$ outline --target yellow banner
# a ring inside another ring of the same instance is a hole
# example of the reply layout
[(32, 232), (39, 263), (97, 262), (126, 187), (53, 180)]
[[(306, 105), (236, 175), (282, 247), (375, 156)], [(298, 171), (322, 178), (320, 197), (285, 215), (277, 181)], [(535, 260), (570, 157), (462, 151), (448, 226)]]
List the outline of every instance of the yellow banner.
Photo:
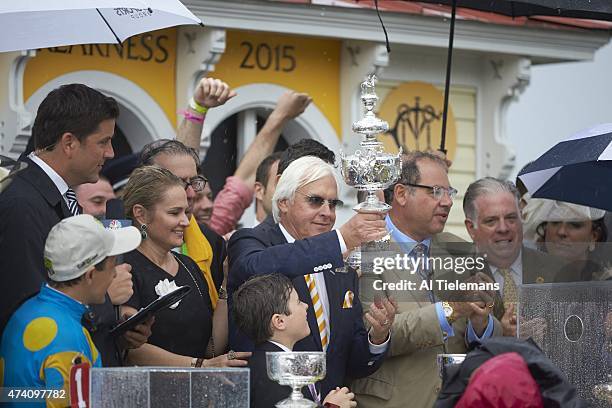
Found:
[(322, 112), (332, 125), (340, 138), (340, 107), (339, 86), (341, 41), (335, 40), (268, 33), (227, 30), (226, 50), (211, 76), (221, 79), (234, 88), (249, 84), (260, 83), (276, 84), (300, 92), (306, 92), (313, 98), (313, 102)]
[(39, 88), (55, 78), (68, 73), (86, 70), (102, 71), (115, 74), (133, 82), (150, 95), (160, 106), (172, 124), (176, 126), (176, 101), (175, 82), (177, 29), (171, 28), (140, 35), (129, 38), (120, 46), (116, 44), (88, 44), (49, 48), (38, 50), (37, 55), (29, 61), (26, 67), (24, 78), (24, 95), (25, 101)]

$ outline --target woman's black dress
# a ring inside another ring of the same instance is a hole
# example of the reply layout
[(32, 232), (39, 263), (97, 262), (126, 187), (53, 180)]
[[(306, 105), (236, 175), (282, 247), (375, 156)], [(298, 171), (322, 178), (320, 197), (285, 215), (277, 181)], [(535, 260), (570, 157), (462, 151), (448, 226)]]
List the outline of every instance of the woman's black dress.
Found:
[(176, 276), (171, 275), (156, 265), (137, 250), (124, 255), (124, 261), (132, 266), (133, 295), (126, 304), (138, 310), (144, 307), (159, 297), (155, 290), (155, 286), (164, 279), (175, 282), (177, 286), (188, 286), (192, 289), (180, 302), (176, 309), (166, 308), (157, 313), (148, 342), (176, 354), (194, 357), (204, 357), (212, 331), (212, 309), (207, 285), (197, 264), (190, 258), (184, 255), (172, 253), (177, 259), (179, 266)]

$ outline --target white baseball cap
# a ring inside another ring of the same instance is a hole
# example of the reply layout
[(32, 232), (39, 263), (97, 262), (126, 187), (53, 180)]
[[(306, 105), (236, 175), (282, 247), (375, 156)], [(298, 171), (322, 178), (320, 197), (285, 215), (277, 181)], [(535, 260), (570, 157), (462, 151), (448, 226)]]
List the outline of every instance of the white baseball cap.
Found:
[(49, 276), (53, 281), (62, 282), (77, 278), (107, 257), (126, 253), (138, 247), (141, 241), (141, 235), (137, 228), (131, 226), (114, 230), (106, 230), (100, 221), (90, 215), (78, 215), (64, 219), (52, 228), (47, 238), (44, 253), (44, 262)]

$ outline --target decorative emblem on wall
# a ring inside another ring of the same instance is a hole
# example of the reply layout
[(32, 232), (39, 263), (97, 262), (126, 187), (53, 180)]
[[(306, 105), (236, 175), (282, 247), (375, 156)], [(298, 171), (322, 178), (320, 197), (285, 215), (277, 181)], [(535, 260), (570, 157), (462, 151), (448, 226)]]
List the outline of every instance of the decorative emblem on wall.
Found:
[(397, 116), (392, 127), (387, 133), (391, 135), (397, 147), (406, 151), (410, 150), (407, 144), (407, 137), (413, 138), (416, 150), (432, 150), (431, 131), (431, 123), (435, 121), (440, 121), (442, 117), (442, 110), (438, 111), (430, 104), (421, 107), (421, 96), (415, 96), (413, 105), (403, 104), (399, 105), (397, 111)]
[[(389, 123), (389, 130), (379, 137), (387, 152), (397, 152), (401, 147), (404, 152), (416, 151), (436, 151), (440, 145), (443, 111), (443, 92), (433, 84), (417, 81), (410, 81), (401, 83), (384, 83), (379, 86), (381, 99), (380, 107), (378, 113), (381, 118)], [(469, 119), (466, 123), (471, 126), (473, 115), (473, 106), (467, 94), (460, 91), (454, 91), (448, 113), (446, 147), (449, 160), (453, 160), (457, 147), (457, 130), (453, 110), (457, 108)]]

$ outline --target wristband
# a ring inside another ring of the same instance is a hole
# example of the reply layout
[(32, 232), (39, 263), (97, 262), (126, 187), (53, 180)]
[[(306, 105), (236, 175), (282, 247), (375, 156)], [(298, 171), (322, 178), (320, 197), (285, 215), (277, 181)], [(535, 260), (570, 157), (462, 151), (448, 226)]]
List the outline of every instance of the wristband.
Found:
[(204, 359), (202, 358), (193, 358), (191, 362), (191, 368), (198, 368), (202, 367), (202, 366)]
[(189, 107), (193, 110), (197, 112), (202, 115), (205, 115), (208, 110), (208, 108), (200, 105), (199, 103), (195, 101), (193, 97), (189, 100)]
[(201, 116), (197, 114), (195, 114), (187, 110), (182, 110), (177, 112), (178, 113), (182, 115), (186, 120), (196, 123), (200, 123), (200, 124), (204, 122), (204, 116)]

